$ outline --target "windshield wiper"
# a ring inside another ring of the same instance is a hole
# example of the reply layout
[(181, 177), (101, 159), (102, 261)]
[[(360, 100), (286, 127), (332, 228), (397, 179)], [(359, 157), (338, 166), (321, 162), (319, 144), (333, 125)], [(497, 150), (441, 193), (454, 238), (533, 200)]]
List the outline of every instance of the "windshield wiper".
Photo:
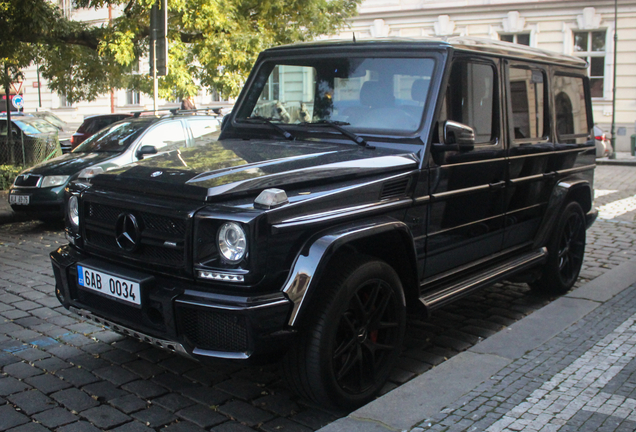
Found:
[(300, 124), (307, 125), (325, 125), (329, 126), (338, 131), (348, 138), (355, 142), (357, 144), (363, 147), (371, 149), (375, 149), (375, 147), (370, 145), (360, 136), (343, 128), (342, 126), (350, 125), (350, 123), (341, 121), (323, 119), (316, 122), (304, 122)]
[(295, 138), (292, 134), (276, 124), (272, 122), (273, 118), (269, 117), (259, 116), (251, 116), (246, 118), (236, 120), (239, 122), (248, 122), (253, 123), (266, 124), (278, 131), (283, 135), (285, 139), (290, 140), (295, 140)]

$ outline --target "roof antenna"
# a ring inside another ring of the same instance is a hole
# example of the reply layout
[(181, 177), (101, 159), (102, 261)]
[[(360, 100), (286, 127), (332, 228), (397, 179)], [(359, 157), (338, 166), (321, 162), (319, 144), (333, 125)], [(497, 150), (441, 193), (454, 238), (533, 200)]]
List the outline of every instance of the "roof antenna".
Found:
[(354, 33), (353, 31), (353, 42), (356, 43), (355, 31)]

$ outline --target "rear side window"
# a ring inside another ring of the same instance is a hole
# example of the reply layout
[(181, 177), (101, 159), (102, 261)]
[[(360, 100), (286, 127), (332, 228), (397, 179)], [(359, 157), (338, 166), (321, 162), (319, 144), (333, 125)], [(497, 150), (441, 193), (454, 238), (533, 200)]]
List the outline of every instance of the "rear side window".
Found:
[(148, 131), (142, 139), (141, 145), (153, 145), (157, 150), (162, 151), (174, 150), (180, 147), (184, 147), (186, 143), (186, 137), (181, 122), (177, 120), (163, 123)]
[(521, 141), (538, 139), (542, 141), (548, 137), (548, 108), (545, 82), (547, 81), (545, 72), (541, 70), (515, 66), (510, 66), (508, 70), (509, 92), (510, 100), (512, 133), (515, 140)]
[(220, 121), (215, 118), (211, 119), (201, 118), (195, 118), (191, 119), (186, 119), (191, 131), (195, 146), (200, 146), (217, 140), (220, 134)]
[(588, 139), (591, 126), (588, 122), (588, 114), (585, 93), (584, 78), (579, 76), (556, 75), (554, 78), (554, 100), (556, 123), (556, 130), (559, 142), (566, 143), (585, 143)]

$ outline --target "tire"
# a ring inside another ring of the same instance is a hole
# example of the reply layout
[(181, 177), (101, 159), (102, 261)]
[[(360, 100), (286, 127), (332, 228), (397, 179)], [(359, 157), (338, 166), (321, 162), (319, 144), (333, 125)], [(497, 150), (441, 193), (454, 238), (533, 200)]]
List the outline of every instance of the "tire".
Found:
[(575, 283), (579, 275), (583, 261), (586, 239), (586, 226), (584, 213), (580, 205), (576, 202), (570, 202), (565, 207), (557, 224), (553, 235), (548, 244), (548, 259), (540, 279), (530, 284), (532, 289), (543, 294), (562, 294), (567, 292)]
[(327, 277), (320, 285), (316, 294), (321, 297), (308, 309), (316, 313), (308, 321), (296, 344), (290, 350), (282, 362), (283, 374), (292, 390), (300, 396), (320, 404), (336, 408), (352, 409), (368, 402), (380, 391), (401, 351), (406, 323), (405, 302), (401, 282), (394, 269), (384, 262), (366, 257), (349, 259), (332, 269), (332, 277)]

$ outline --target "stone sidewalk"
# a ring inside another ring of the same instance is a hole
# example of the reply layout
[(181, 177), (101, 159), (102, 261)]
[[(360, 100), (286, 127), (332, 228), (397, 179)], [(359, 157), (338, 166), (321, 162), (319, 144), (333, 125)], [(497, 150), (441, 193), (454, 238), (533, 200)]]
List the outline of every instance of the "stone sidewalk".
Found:
[(325, 427), (319, 432), (454, 431), (566, 431), (615, 432), (636, 430), (636, 259), (632, 259), (589, 283), (556, 300), (547, 306), (364, 407)]

